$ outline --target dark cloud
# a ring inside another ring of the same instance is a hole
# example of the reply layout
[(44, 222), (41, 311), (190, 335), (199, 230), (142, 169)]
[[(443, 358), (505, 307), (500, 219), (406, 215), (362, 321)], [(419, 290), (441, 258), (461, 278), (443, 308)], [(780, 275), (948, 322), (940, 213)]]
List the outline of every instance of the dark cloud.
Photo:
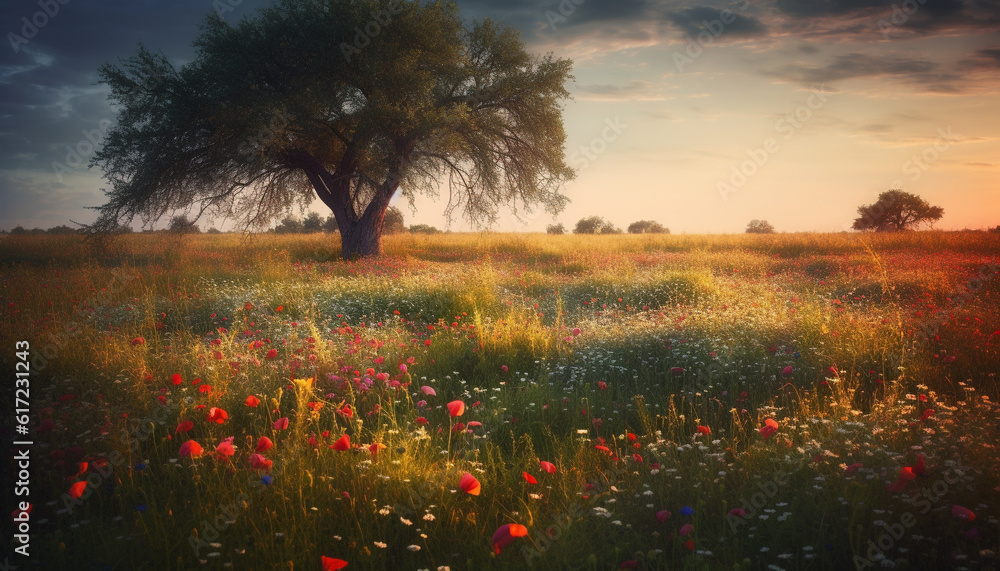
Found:
[[(703, 31), (707, 31), (713, 35), (723, 39), (727, 37), (752, 37), (766, 35), (767, 31), (763, 23), (754, 18), (729, 11), (725, 13), (718, 9), (707, 7), (696, 7), (668, 14), (666, 18), (675, 26), (689, 36), (694, 37)], [(714, 30), (721, 30), (717, 35)], [(729, 23), (724, 22), (731, 19)]]
[(878, 56), (862, 53), (852, 53), (836, 56), (827, 65), (811, 66), (796, 64), (784, 66), (775, 70), (766, 70), (762, 73), (768, 76), (805, 85), (827, 84), (849, 79), (882, 77), (893, 78), (919, 86), (922, 90), (930, 92), (947, 93), (960, 91), (962, 79), (959, 74), (942, 70), (942, 66), (932, 61), (896, 56)]

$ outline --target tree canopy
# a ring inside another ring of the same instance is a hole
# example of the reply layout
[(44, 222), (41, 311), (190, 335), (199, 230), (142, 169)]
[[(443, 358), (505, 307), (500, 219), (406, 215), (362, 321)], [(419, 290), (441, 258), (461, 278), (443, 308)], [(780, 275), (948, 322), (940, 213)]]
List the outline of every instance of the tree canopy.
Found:
[(880, 194), (875, 204), (859, 206), (858, 215), (853, 224), (853, 229), (857, 230), (892, 231), (902, 231), (911, 229), (923, 223), (936, 221), (943, 217), (943, 208), (936, 206), (932, 206), (919, 196), (897, 189), (893, 189)]
[(774, 226), (766, 220), (758, 219), (753, 219), (748, 224), (745, 230), (745, 233), (758, 234), (768, 234), (776, 232)]
[(454, 2), (407, 0), (278, 0), (270, 7), (231, 26), (213, 12), (203, 22), (193, 61), (179, 68), (141, 45), (134, 57), (100, 67), (100, 80), (111, 88), (110, 100), (120, 108), (118, 119), (92, 163), (101, 167), (111, 187), (93, 230), (109, 229), (138, 216), (145, 224), (193, 204), (201, 212), (241, 220), (245, 230), (262, 229), (295, 206), (305, 206), (317, 196), (332, 211), (341, 232), (344, 257), (380, 254), (382, 226), (390, 200), (399, 192), (412, 203), (416, 194), (446, 194), (445, 214), (451, 219), (457, 212), (476, 227), (496, 222), (501, 207), (517, 212), (539, 207), (556, 214), (568, 201), (560, 189), (575, 173), (565, 164), (562, 113), (572, 62), (552, 56), (533, 56), (526, 51), (516, 31), (487, 20), (464, 26)]
[(627, 227), (627, 232), (631, 234), (660, 233), (669, 234), (670, 230), (658, 222), (651, 220), (641, 220), (632, 223)]

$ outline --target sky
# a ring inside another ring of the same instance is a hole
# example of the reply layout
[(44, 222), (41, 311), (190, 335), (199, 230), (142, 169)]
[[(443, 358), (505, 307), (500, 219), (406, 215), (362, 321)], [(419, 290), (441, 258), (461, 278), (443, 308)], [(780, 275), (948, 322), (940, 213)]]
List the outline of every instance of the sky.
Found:
[[(571, 202), (557, 218), (543, 212), (502, 216), (494, 230), (532, 232), (558, 221), (570, 229), (579, 218), (597, 214), (623, 228), (635, 220), (653, 219), (677, 233), (739, 233), (752, 218), (767, 219), (781, 232), (848, 230), (859, 205), (873, 203), (880, 192), (899, 187), (945, 209), (938, 229), (977, 229), (1000, 226), (1000, 3), (995, 0), (747, 0), (712, 2), (644, 0), (466, 0), (457, 2), (465, 19), (493, 18), (517, 28), (529, 51), (574, 60), (572, 98), (565, 103), (566, 156), (578, 176), (562, 190)], [(139, 42), (181, 65), (191, 60), (199, 25), (212, 9), (233, 23), (269, 3), (265, 0), (3, 0), (0, 17), (5, 40), (0, 53), (0, 229), (93, 222), (107, 185), (98, 169), (85, 166), (116, 115), (96, 79), (99, 65), (133, 55)], [(473, 230), (459, 218), (447, 225), (443, 202), (420, 198), (415, 213), (401, 203), (407, 224), (422, 223), (459, 231)], [(318, 200), (311, 209), (328, 215)], [(235, 223), (212, 221), (224, 229)]]

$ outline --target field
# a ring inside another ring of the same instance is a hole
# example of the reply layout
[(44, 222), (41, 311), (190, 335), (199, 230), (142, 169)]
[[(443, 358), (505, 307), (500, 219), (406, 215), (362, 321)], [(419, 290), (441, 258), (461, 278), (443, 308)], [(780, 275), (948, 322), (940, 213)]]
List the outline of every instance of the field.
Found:
[[(382, 260), (342, 263), (336, 236), (130, 235), (99, 251), (75, 237), (8, 236), (1, 239), (5, 412), (29, 407), (28, 435), (5, 432), (6, 440), (30, 440), (30, 514), (19, 514), (14, 482), (4, 486), (8, 509), (30, 525), (30, 569), (338, 569), (585, 569), (997, 569), (1000, 564), (1000, 409), (1000, 234), (921, 232), (894, 235), (576, 236), (461, 234), (387, 236)], [(30, 362), (30, 376), (15, 400), (16, 363)]]

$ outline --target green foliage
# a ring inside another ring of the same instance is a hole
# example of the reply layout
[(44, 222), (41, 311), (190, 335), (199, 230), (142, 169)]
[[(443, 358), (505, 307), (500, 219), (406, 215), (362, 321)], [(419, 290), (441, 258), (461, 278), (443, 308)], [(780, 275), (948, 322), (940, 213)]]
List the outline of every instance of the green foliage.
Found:
[(201, 232), (195, 221), (191, 221), (185, 215), (177, 215), (172, 217), (168, 228), (169, 233), (180, 234), (196, 234)]
[(402, 233), (407, 231), (403, 214), (401, 210), (394, 206), (391, 206), (387, 209), (383, 223), (383, 234), (393, 234)]
[(929, 205), (925, 200), (916, 195), (897, 189), (893, 189), (880, 194), (875, 204), (859, 206), (858, 211), (859, 217), (853, 222), (853, 230), (873, 230), (879, 232), (897, 232), (911, 229), (925, 223), (932, 223), (942, 218), (944, 212), (942, 207)]
[(551, 224), (546, 227), (546, 233), (552, 235), (562, 235), (566, 233), (566, 229), (562, 223), (556, 224)]
[(409, 232), (413, 234), (436, 234), (441, 232), (440, 230), (433, 226), (425, 224), (416, 224), (409, 227)]
[(92, 164), (100, 166), (112, 185), (93, 230), (105, 230), (138, 217), (147, 222), (196, 203), (214, 215), (241, 220), (247, 229), (261, 229), (296, 205), (304, 207), (317, 197), (331, 210), (342, 233), (344, 258), (381, 253), (379, 220), (397, 192), (412, 202), (418, 193), (436, 195), (440, 181), (448, 187), (447, 216), (458, 213), (477, 226), (496, 222), (499, 207), (539, 205), (555, 214), (568, 202), (560, 187), (575, 174), (565, 163), (561, 102), (569, 96), (564, 84), (570, 79), (571, 61), (529, 54), (513, 28), (500, 26), (488, 19), (465, 25), (454, 3), (393, 0), (276, 0), (275, 4), (232, 26), (214, 12), (203, 22), (191, 62), (178, 69), (163, 56), (141, 47), (133, 57), (99, 68), (100, 81), (111, 89), (110, 101), (122, 110)]
[(621, 229), (617, 228), (610, 222), (605, 220), (599, 216), (592, 216), (586, 218), (580, 219), (577, 223), (574, 229), (574, 234), (622, 234)]
[(669, 234), (670, 230), (658, 222), (650, 220), (643, 220), (634, 222), (628, 226), (627, 232), (630, 234), (642, 234), (646, 233), (663, 234)]
[(745, 232), (749, 234), (771, 234), (775, 232), (775, 227), (765, 220), (755, 219), (749, 222), (746, 228)]

